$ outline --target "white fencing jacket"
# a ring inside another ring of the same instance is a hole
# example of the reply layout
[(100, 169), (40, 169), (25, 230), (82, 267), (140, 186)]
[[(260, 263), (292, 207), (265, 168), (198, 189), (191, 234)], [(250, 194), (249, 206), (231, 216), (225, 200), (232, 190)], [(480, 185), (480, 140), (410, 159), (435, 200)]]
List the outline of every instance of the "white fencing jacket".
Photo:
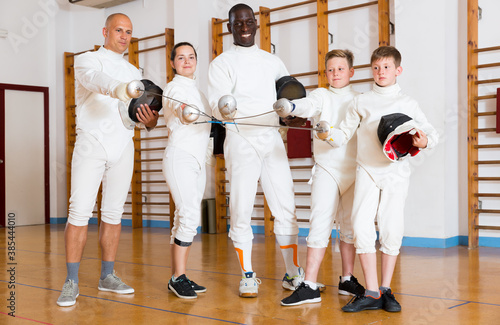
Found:
[[(195, 157), (203, 169), (206, 158), (206, 154), (209, 141), (211, 125), (209, 123), (203, 124), (182, 124), (175, 112), (176, 108), (182, 104), (164, 97), (163, 102), (164, 117), (168, 131), (167, 147), (177, 147), (189, 153)], [(200, 110), (210, 116), (211, 112), (209, 104), (203, 93), (197, 88), (195, 79), (191, 79), (180, 75), (175, 75), (174, 79), (168, 83), (164, 90), (163, 95), (176, 99), (185, 103), (194, 105)], [(208, 120), (206, 117), (200, 116), (196, 122)]]
[[(344, 120), (348, 106), (353, 99), (359, 93), (352, 89), (351, 84), (343, 88), (319, 88), (313, 91), (305, 98), (294, 100), (292, 101), (296, 106), (293, 112), (293, 115), (306, 118), (312, 117), (314, 126), (320, 121), (327, 121), (332, 127), (338, 127), (341, 121)], [(357, 138), (355, 133), (351, 140), (345, 145), (340, 147), (334, 148), (326, 142), (315, 137), (313, 141), (314, 149), (314, 158), (316, 163), (327, 171), (335, 180), (339, 188), (340, 194), (343, 194), (353, 183), (355, 179), (356, 167), (356, 150)]]
[[(224, 95), (233, 95), (237, 102), (237, 112), (235, 117), (251, 116), (272, 111), (273, 104), (276, 100), (276, 81), (280, 78), (289, 74), (284, 64), (278, 57), (260, 49), (255, 45), (248, 47), (242, 47), (233, 44), (230, 49), (226, 50), (210, 63), (208, 75), (208, 83), (209, 103), (216, 117), (221, 118), (218, 109), (218, 101)], [(278, 126), (279, 122), (278, 116), (273, 112), (257, 117), (241, 120), (241, 123), (247, 123)], [(262, 128), (250, 126), (239, 125), (238, 129), (241, 135), (255, 135), (262, 132)], [(227, 125), (230, 130), (236, 131), (235, 125)]]
[(122, 151), (131, 140), (134, 134), (133, 130), (129, 130), (124, 127), (118, 111), (119, 100), (109, 96), (112, 90), (121, 83), (141, 79), (141, 75), (138, 69), (124, 59), (122, 55), (101, 47), (98, 51), (85, 53), (76, 57), (74, 66), (76, 82), (76, 124), (77, 132), (86, 132), (94, 136), (103, 146), (110, 157), (120, 156)]
[(346, 118), (341, 122), (339, 128), (343, 133), (343, 138), (342, 143), (347, 142), (354, 134), (357, 131), (358, 140), (357, 145), (357, 163), (366, 170), (375, 182), (379, 185), (388, 180), (394, 180), (394, 177), (408, 178), (411, 172), (408, 159), (396, 162), (392, 162), (387, 158), (383, 152), (382, 147), (377, 135), (377, 131), (380, 120), (382, 116), (394, 113), (402, 113), (407, 115), (412, 118), (422, 131), (426, 133), (428, 140), (427, 148), (434, 148), (438, 142), (438, 133), (428, 121), (415, 100), (401, 92), (401, 87), (397, 84), (386, 87), (381, 87), (375, 84), (372, 90), (366, 93), (361, 94), (355, 98), (349, 106), (346, 114)]

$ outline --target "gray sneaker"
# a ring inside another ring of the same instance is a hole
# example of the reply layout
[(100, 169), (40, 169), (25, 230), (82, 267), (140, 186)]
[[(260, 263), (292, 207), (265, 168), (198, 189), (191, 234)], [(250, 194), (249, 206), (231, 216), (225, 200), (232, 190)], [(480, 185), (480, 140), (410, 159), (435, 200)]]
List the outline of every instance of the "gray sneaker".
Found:
[(282, 281), (282, 287), (285, 289), (292, 290), (290, 291), (295, 291), (298, 286), (304, 281), (305, 277), (305, 272), (303, 268), (299, 266), (298, 271), (298, 275), (291, 277), (286, 273)]
[(100, 279), (99, 282), (98, 289), (102, 291), (105, 291), (112, 292), (120, 294), (129, 294), (134, 293), (134, 289), (131, 287), (127, 285), (113, 272), (113, 274), (110, 274), (103, 280)]
[(76, 299), (79, 295), (79, 291), (78, 284), (75, 283), (74, 280), (68, 280), (64, 283), (61, 294), (58, 299), (56, 304), (63, 307), (72, 306), (76, 303)]

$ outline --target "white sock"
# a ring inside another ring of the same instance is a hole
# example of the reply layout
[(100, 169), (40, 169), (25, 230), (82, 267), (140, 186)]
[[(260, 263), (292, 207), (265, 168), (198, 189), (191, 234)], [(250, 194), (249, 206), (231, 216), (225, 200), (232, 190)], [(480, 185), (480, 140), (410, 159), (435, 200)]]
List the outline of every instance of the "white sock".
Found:
[(351, 280), (351, 276), (342, 276), (341, 282), (344, 283), (346, 281), (347, 281)]
[(299, 262), (298, 257), (298, 235), (276, 235), (276, 238), (281, 250), (285, 264), (286, 268), (286, 273), (291, 277), (298, 275)]
[(317, 284), (313, 282), (306, 280), (303, 282), (308, 285), (311, 289), (316, 290), (317, 288)]
[(252, 264), (251, 260), (252, 250), (252, 241), (249, 241), (244, 243), (234, 242), (233, 240), (233, 244), (240, 263), (240, 265), (242, 272), (242, 276), (244, 277), (246, 272), (253, 272)]

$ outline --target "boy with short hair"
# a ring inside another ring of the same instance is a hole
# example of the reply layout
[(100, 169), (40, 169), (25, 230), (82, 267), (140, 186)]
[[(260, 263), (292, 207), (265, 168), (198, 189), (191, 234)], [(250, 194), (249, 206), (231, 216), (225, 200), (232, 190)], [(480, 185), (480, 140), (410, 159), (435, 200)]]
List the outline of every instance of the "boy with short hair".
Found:
[[(346, 312), (355, 312), (371, 309), (383, 309), (390, 312), (400, 312), (401, 307), (392, 293), (390, 286), (404, 232), (404, 203), (408, 191), (410, 171), (409, 161), (401, 159), (408, 153), (415, 155), (422, 149), (437, 146), (438, 134), (428, 121), (415, 100), (402, 93), (396, 79), (402, 72), (400, 51), (391, 46), (382, 46), (374, 51), (371, 58), (372, 73), (375, 82), (371, 91), (357, 96), (349, 106), (345, 119), (340, 124), (339, 129), (332, 129), (330, 133), (334, 145), (343, 145), (357, 132), (357, 166), (352, 216), (355, 246), (363, 271), (366, 283), (366, 290), (364, 295), (357, 296), (341, 309)], [(376, 249), (375, 244), (377, 237), (374, 221), (376, 216), (378, 224), (381, 258), (381, 287), (378, 286)], [(395, 115), (405, 117), (405, 126), (411, 125), (405, 133), (397, 134), (397, 123), (384, 123), (388, 118)], [(390, 141), (385, 140), (382, 135), (387, 134), (388, 128), (392, 130)]]
[[(328, 245), (335, 218), (340, 225), (340, 248), (342, 260), (342, 273), (339, 284), (339, 293), (346, 295), (363, 294), (364, 289), (352, 275), (356, 256), (355, 252), (350, 214), (352, 205), (356, 162), (356, 137), (345, 146), (334, 148), (328, 143), (318, 138), (314, 138), (314, 153), (315, 165), (312, 172), (312, 187), (311, 191), (312, 205), (309, 234), (307, 238), (307, 264), (305, 272), (305, 281), (298, 286), (293, 294), (281, 301), (281, 305), (288, 306), (320, 302), (321, 298), (316, 282), (319, 269)], [(344, 119), (348, 105), (358, 93), (351, 88), (350, 79), (354, 75), (352, 51), (346, 50), (332, 50), (326, 54), (325, 59), (326, 74), (329, 84), (329, 88), (319, 88), (313, 91), (305, 98), (292, 101), (294, 108), (290, 115), (306, 118), (312, 118), (314, 126), (320, 121), (325, 121), (336, 127)], [(288, 112), (281, 114), (278, 108), (277, 113), (283, 117), (288, 116)], [(281, 99), (287, 105), (287, 100)], [(280, 100), (274, 106), (279, 106)]]

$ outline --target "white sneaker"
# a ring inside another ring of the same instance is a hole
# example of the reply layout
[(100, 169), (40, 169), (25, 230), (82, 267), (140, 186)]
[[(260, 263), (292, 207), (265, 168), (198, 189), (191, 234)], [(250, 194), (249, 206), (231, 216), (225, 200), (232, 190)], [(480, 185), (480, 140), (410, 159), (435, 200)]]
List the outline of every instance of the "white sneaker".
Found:
[(245, 274), (245, 278), (244, 276), (240, 281), (239, 290), (239, 296), (241, 297), (248, 298), (252, 298), (257, 297), (258, 293), (258, 287), (260, 283), (261, 285), (261, 280), (257, 278), (256, 277), (256, 273), (252, 271), (251, 275), (250, 273)]
[(298, 275), (291, 277), (286, 273), (282, 281), (282, 287), (285, 289), (293, 291), (299, 286), (299, 284), (303, 282), (305, 277), (305, 273), (302, 267), (298, 267)]

